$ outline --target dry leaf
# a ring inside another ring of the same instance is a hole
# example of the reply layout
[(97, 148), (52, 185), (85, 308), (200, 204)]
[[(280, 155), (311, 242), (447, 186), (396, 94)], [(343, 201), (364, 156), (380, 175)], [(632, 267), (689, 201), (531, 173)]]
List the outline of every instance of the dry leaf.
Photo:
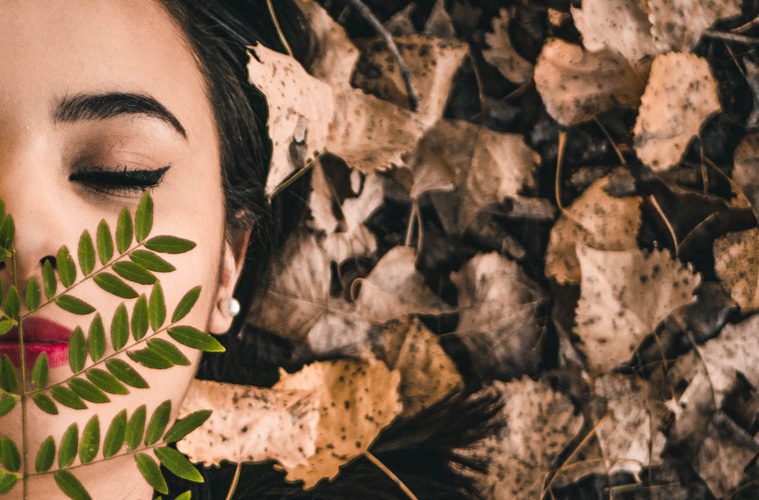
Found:
[(707, 61), (699, 56), (683, 53), (667, 53), (656, 57), (653, 63), (648, 83), (642, 98), (638, 117), (634, 129), (634, 147), (640, 160), (653, 170), (658, 172), (667, 170), (679, 162), (691, 139), (697, 135), (702, 124), (707, 117), (721, 110), (717, 90), (717, 86)]
[(356, 302), (357, 312), (361, 318), (371, 322), (382, 323), (407, 314), (440, 314), (452, 310), (426, 284), (423, 277), (416, 268), (416, 255), (413, 247), (397, 246), (386, 253), (377, 263), (368, 276), (361, 281), (361, 289)]
[(534, 183), (533, 177), (540, 160), (540, 156), (526, 144), (523, 137), (517, 134), (500, 133), (463, 121), (441, 120), (425, 134), (415, 150), (412, 166), (414, 181), (410, 195), (415, 198), (428, 191), (457, 189), (458, 204), (446, 207), (452, 209), (452, 216), (442, 221), (448, 232), (459, 232), (465, 230), (473, 221), (478, 211), (492, 204), (500, 203), (507, 197), (519, 198), (523, 190)]
[(754, 228), (749, 230), (729, 233), (717, 239), (714, 243), (715, 270), (725, 288), (729, 291), (731, 296), (740, 306), (745, 311), (759, 308), (759, 228)]
[(585, 51), (582, 47), (557, 39), (552, 39), (545, 44), (538, 58), (534, 75), (536, 87), (549, 114), (562, 125), (571, 126), (586, 121), (603, 112), (620, 107), (634, 107), (638, 105), (645, 83), (645, 67), (637, 71), (621, 56), (609, 50), (594, 52)]
[(619, 53), (629, 61), (634, 63), (647, 56), (655, 54), (651, 33), (651, 26), (645, 13), (641, 8), (640, 0), (583, 0), (581, 8), (571, 7), (571, 12), (577, 28), (581, 33), (584, 47), (592, 53), (606, 49)]
[(321, 243), (326, 256), (330, 259), (339, 263), (351, 258), (362, 256), (372, 256), (377, 250), (377, 245), (376, 236), (364, 225), (362, 224), (354, 230), (346, 232), (337, 232), (328, 234)]
[(195, 379), (191, 384), (179, 410), (179, 418), (198, 410), (210, 409), (214, 411), (203, 425), (177, 443), (177, 448), (194, 462), (200, 462), (207, 466), (219, 466), (223, 460), (235, 462), (256, 462), (274, 459), (286, 467), (293, 467), (299, 464), (307, 464), (310, 456), (314, 454), (319, 422), (319, 400), (315, 391), (301, 390), (274, 390), (250, 386)]
[(645, 336), (653, 332), (657, 325), (676, 309), (695, 300), (693, 293), (700, 282), (700, 276), (687, 269), (678, 261), (671, 258), (669, 252), (656, 250), (647, 254), (637, 249), (622, 251), (608, 251), (598, 250), (582, 245), (576, 245), (581, 269), (581, 293), (576, 312), (576, 332), (582, 340), (590, 369), (595, 373), (606, 372), (623, 362), (627, 361)]
[(249, 82), (257, 87), (266, 97), (269, 109), (267, 123), (268, 131), (272, 141), (272, 154), (270, 170), (266, 182), (266, 190), (269, 194), (294, 170), (303, 166), (325, 147), (329, 130), (329, 121), (333, 114), (333, 98), (330, 86), (309, 75), (295, 59), (259, 45), (249, 48), (249, 59), (248, 68)]
[(691, 0), (646, 0), (654, 43), (659, 52), (678, 51), (690, 51), (696, 46), (704, 31), (712, 26), (719, 19), (741, 15), (741, 0), (725, 0), (713, 1)]
[(438, 338), (417, 319), (408, 317), (397, 321), (393, 321), (386, 325), (382, 332), (383, 344), (383, 358), (391, 368), (399, 370), (401, 375), (400, 391), (403, 403), (402, 416), (411, 416), (431, 406), (453, 392), (463, 389), (463, 381), (455, 365), (440, 345)]
[(639, 196), (620, 198), (611, 196), (605, 191), (610, 181), (608, 176), (596, 181), (564, 211), (551, 230), (546, 256), (545, 274), (561, 284), (578, 283), (581, 277), (580, 269), (575, 249), (578, 243), (600, 250), (624, 250), (637, 248), (636, 238), (641, 222), (640, 207), (642, 200)]
[(730, 498), (735, 489), (742, 483), (745, 468), (756, 458), (756, 451), (739, 445), (719, 436), (707, 435), (700, 448), (693, 465), (716, 498)]
[[(425, 118), (426, 123), (431, 124), (441, 118), (450, 93), (454, 75), (460, 66), (467, 53), (467, 46), (464, 42), (422, 35), (407, 35), (393, 38), (400, 52), (411, 73), (414, 90), (419, 97), (417, 112)], [(407, 93), (397, 61), (387, 47), (386, 41), (380, 37), (359, 42), (362, 52), (353, 80), (354, 85), (372, 94), (403, 108), (408, 108), (409, 104)]]
[(754, 133), (746, 135), (736, 149), (734, 156), (734, 166), (732, 174), (733, 180), (748, 200), (759, 219), (759, 133)]
[(446, 10), (445, 5), (445, 0), (436, 0), (425, 24), (424, 29), (424, 34), (426, 35), (444, 38), (452, 38), (456, 35), (454, 27), (450, 16)]
[(481, 489), (484, 498), (501, 499), (525, 499), (542, 498), (543, 482), (551, 469), (552, 463), (582, 427), (583, 416), (574, 414), (574, 407), (568, 398), (552, 389), (544, 382), (536, 382), (527, 377), (509, 382), (494, 381), (494, 386), (502, 394), (505, 405), (501, 413), (506, 424), (497, 436), (488, 437), (468, 452), (487, 460), (489, 467), (487, 475), (482, 482)]
[(536, 368), (540, 355), (540, 338), (541, 330), (537, 321), (537, 310), (543, 299), (540, 289), (524, 273), (516, 263), (496, 253), (478, 254), (463, 265), (460, 270), (452, 275), (451, 279), (458, 289), (458, 301), (460, 316), (457, 333), (469, 350), (475, 367), (483, 374), (488, 374), (498, 377), (511, 377), (531, 372)]
[(348, 357), (370, 360), (375, 358), (372, 353), (372, 341), (371, 332), (373, 328), (372, 324), (353, 315), (323, 314), (310, 329), (305, 339), (304, 346), (298, 346), (306, 349), (312, 360), (314, 356), (321, 358)]
[(265, 294), (252, 305), (248, 318), (249, 322), (293, 341), (301, 341), (319, 318), (331, 309), (330, 288), (331, 273), (330, 260), (314, 236), (300, 233), (291, 236), (277, 261)]
[(508, 29), (510, 18), (509, 12), (505, 7), (499, 10), (499, 16), (494, 18), (492, 24), (492, 32), (485, 33), (485, 42), (488, 48), (482, 51), (483, 59), (496, 68), (509, 81), (520, 84), (532, 80), (534, 65), (517, 53), (512, 45)]
[(416, 8), (415, 3), (409, 3), (408, 5), (391, 16), (383, 25), (393, 36), (413, 35), (417, 32), (411, 19), (412, 14)]
[(304, 481), (304, 489), (310, 489), (324, 478), (331, 479), (337, 476), (340, 467), (366, 451), (382, 429), (392, 422), (403, 409), (398, 391), (401, 376), (397, 370), (390, 371), (382, 362), (370, 363), (340, 360), (331, 362), (319, 362), (308, 365), (295, 374), (288, 374), (282, 370), (280, 381), (271, 389), (275, 391), (305, 391), (314, 393), (319, 400), (319, 419), (315, 444), (315, 454), (309, 457), (308, 464), (285, 468), (287, 481)]
[(311, 74), (324, 82), (336, 87), (343, 86), (348, 87), (354, 67), (360, 55), (358, 50), (349, 39), (344, 28), (334, 21), (322, 6), (314, 0), (297, 0), (297, 4), (308, 20), (310, 32), (314, 39), (314, 45), (318, 50), (310, 64), (309, 70)]
[(654, 401), (649, 393), (648, 383), (644, 380), (618, 375), (605, 375), (595, 380), (594, 393), (607, 401), (607, 416), (594, 429), (604, 456), (607, 460), (601, 467), (600, 472), (610, 474), (619, 471), (625, 471), (637, 475), (643, 468), (660, 462), (659, 457), (664, 447), (666, 437), (656, 428), (658, 423), (650, 408)]

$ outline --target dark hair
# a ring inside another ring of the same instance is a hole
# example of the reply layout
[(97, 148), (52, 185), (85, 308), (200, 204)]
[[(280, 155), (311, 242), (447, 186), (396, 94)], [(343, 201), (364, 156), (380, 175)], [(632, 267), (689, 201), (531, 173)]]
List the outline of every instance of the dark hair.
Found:
[[(228, 351), (222, 355), (204, 355), (198, 373), (198, 378), (271, 387), (278, 378), (278, 368), (297, 369), (291, 360), (291, 347), (288, 342), (244, 323), (251, 300), (264, 283), (273, 253), (302, 218), (309, 181), (306, 175), (269, 203), (264, 190), (272, 146), (266, 131), (267, 110), (265, 97), (248, 83), (246, 46), (258, 42), (284, 52), (264, 0), (161, 0), (189, 44), (205, 79), (208, 98), (213, 108), (220, 147), (220, 159), (226, 206), (226, 234), (231, 239), (241, 230), (253, 229), (244, 268), (235, 293), (243, 307), (230, 333), (220, 339)], [(460, 394), (408, 420), (397, 422), (376, 441), (371, 450), (415, 492), (424, 497), (459, 498), (463, 491), (475, 496), (472, 472), (485, 470), (483, 462), (458, 455), (455, 451), (493, 431), (492, 417), (499, 408), (498, 398), (492, 394), (476, 398)], [(300, 485), (286, 483), (281, 472), (275, 471), (270, 464), (244, 465), (235, 498), (355, 498), (361, 494), (373, 498), (396, 498), (401, 494), (394, 482), (366, 460), (358, 459), (344, 468), (337, 480), (321, 484), (311, 492), (303, 492)], [(296, 58), (306, 66), (316, 49), (303, 15), (291, 0), (277, 0), (277, 19)], [(206, 483), (200, 485), (180, 480), (167, 471), (172, 496), (191, 489), (193, 498), (224, 498), (234, 471), (234, 464), (225, 464), (219, 469), (202, 469)]]

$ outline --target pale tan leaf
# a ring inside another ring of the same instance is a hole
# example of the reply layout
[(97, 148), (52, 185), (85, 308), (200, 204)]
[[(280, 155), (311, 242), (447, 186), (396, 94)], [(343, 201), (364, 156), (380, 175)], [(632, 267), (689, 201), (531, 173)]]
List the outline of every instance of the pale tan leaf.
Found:
[(177, 448), (194, 462), (200, 462), (207, 466), (219, 466), (223, 460), (234, 462), (256, 462), (273, 459), (287, 467), (308, 463), (310, 458), (315, 452), (319, 420), (319, 396), (314, 391), (299, 389), (278, 391), (250, 386), (195, 379), (191, 384), (179, 410), (179, 418), (195, 411), (210, 409), (214, 412), (204, 424), (177, 443)]
[(482, 372), (504, 377), (517, 376), (534, 370), (540, 356), (539, 340), (541, 331), (537, 321), (537, 310), (543, 299), (540, 289), (525, 274), (516, 263), (494, 252), (486, 254), (479, 254), (471, 259), (457, 272), (452, 274), (451, 279), (458, 289), (458, 301), (460, 317), (456, 332), (470, 351), (476, 368)]
[(336, 87), (350, 85), (351, 74), (360, 55), (358, 50), (347, 36), (345, 29), (333, 20), (322, 6), (314, 0), (297, 0), (297, 5), (307, 18), (314, 41), (314, 45), (318, 50), (310, 64), (309, 70), (311, 74), (324, 82)]
[(403, 403), (402, 416), (411, 416), (431, 406), (453, 392), (463, 389), (463, 381), (455, 365), (440, 345), (438, 338), (417, 319), (408, 317), (388, 323), (382, 331), (383, 345), (383, 358), (391, 368), (399, 370), (401, 375), (400, 391)]
[(356, 229), (345, 232), (334, 232), (327, 235), (321, 243), (323, 247), (325, 254), (329, 259), (339, 263), (351, 258), (362, 256), (371, 256), (377, 251), (377, 244), (376, 237), (365, 225), (361, 224)]
[[(467, 45), (461, 41), (444, 39), (426, 35), (407, 35), (393, 38), (399, 51), (411, 73), (414, 90), (419, 97), (417, 112), (424, 117), (426, 123), (431, 124), (442, 117), (445, 105), (449, 96), (454, 76), (467, 53)], [(409, 108), (407, 92), (397, 61), (387, 47), (386, 41), (380, 37), (358, 42), (363, 51), (353, 78), (354, 85), (402, 108)]]
[(547, 249), (545, 275), (554, 278), (559, 284), (578, 283), (581, 277), (580, 269), (575, 249), (578, 243), (600, 250), (625, 250), (637, 247), (636, 237), (641, 223), (640, 207), (642, 200), (639, 196), (617, 198), (609, 195), (606, 191), (609, 181), (608, 176), (595, 182), (565, 210), (552, 228)]
[(378, 323), (383, 323), (392, 319), (409, 314), (440, 314), (452, 310), (426, 284), (422, 275), (416, 268), (416, 255), (413, 247), (397, 246), (388, 251), (377, 263), (368, 276), (361, 281), (361, 289), (356, 301), (357, 313), (365, 320)]
[(456, 33), (450, 16), (445, 7), (445, 0), (436, 0), (427, 20), (424, 27), (424, 35), (434, 36), (442, 38), (450, 38), (455, 37)]
[(494, 18), (492, 24), (492, 31), (485, 34), (485, 42), (488, 47), (482, 53), (485, 61), (497, 68), (500, 73), (508, 80), (514, 83), (523, 83), (532, 79), (534, 69), (533, 64), (516, 52), (511, 42), (508, 29), (510, 18), (509, 12), (505, 7), (499, 10), (499, 16)]
[(657, 325), (676, 309), (695, 300), (693, 293), (700, 282), (700, 276), (682, 266), (679, 261), (672, 259), (668, 251), (656, 250), (648, 254), (636, 249), (621, 251), (608, 251), (598, 250), (582, 245), (577, 245), (577, 254), (581, 269), (581, 295), (576, 312), (576, 332), (582, 340), (590, 369), (596, 373), (605, 372), (628, 360), (643, 338), (654, 331)]
[(456, 188), (460, 202), (454, 208), (452, 220), (443, 222), (447, 230), (454, 232), (463, 231), (472, 223), (478, 211), (492, 204), (500, 203), (507, 197), (518, 198), (524, 189), (534, 184), (534, 175), (540, 160), (539, 155), (528, 146), (521, 135), (495, 132), (464, 121), (441, 120), (426, 133), (416, 148), (412, 165), (414, 182), (410, 195), (415, 198), (428, 191), (447, 191)]
[(383, 25), (393, 36), (413, 35), (417, 33), (411, 18), (412, 13), (415, 11), (416, 7), (415, 3), (409, 3), (408, 5), (391, 16)]
[(634, 129), (634, 147), (640, 160), (653, 170), (658, 172), (667, 170), (678, 163), (692, 138), (697, 135), (702, 124), (708, 116), (721, 110), (717, 89), (717, 84), (706, 60), (696, 55), (683, 53), (667, 53), (656, 57), (652, 66), (649, 80), (642, 98), (638, 116)]
[(759, 228), (754, 228), (749, 230), (729, 233), (717, 239), (714, 243), (715, 270), (724, 286), (743, 310), (750, 310), (759, 308)]
[(589, 52), (577, 45), (571, 44), (560, 39), (553, 39), (546, 42), (538, 58), (534, 75), (536, 87), (549, 114), (562, 125), (571, 126), (591, 119), (602, 112), (621, 107), (637, 107), (645, 85), (645, 66), (637, 69), (632, 66), (620, 55), (607, 49), (599, 52)]
[(552, 463), (582, 428), (583, 418), (581, 414), (575, 415), (574, 407), (567, 397), (555, 391), (545, 382), (537, 382), (525, 377), (511, 382), (494, 381), (494, 386), (501, 394), (505, 405), (501, 415), (506, 424), (497, 435), (488, 437), (466, 453), (486, 460), (489, 465), (487, 474), (481, 483), (482, 497), (496, 499), (526, 499), (541, 498), (543, 482), (551, 470)]
[(736, 149), (734, 156), (733, 180), (752, 206), (755, 214), (759, 217), (759, 132), (746, 135)]
[(339, 468), (365, 452), (383, 428), (390, 424), (403, 409), (398, 390), (401, 376), (397, 370), (390, 371), (382, 362), (371, 363), (343, 360), (328, 362), (319, 362), (308, 365), (292, 375), (282, 370), (280, 381), (273, 387), (272, 391), (304, 391), (314, 394), (319, 400), (319, 419), (315, 444), (315, 453), (309, 457), (308, 464), (285, 467), (287, 481), (304, 481), (304, 489), (310, 489), (323, 479), (333, 479), (339, 472)]
[(651, 34), (651, 27), (646, 14), (641, 7), (641, 0), (583, 0), (580, 9), (574, 6), (570, 8), (576, 26), (582, 35), (583, 46), (591, 52), (601, 51), (607, 49), (618, 53), (631, 62), (636, 62), (649, 55), (654, 55), (655, 51)]
[(637, 475), (645, 467), (661, 463), (660, 456), (665, 443), (665, 436), (656, 428), (659, 423), (650, 408), (654, 401), (649, 393), (648, 383), (641, 379), (618, 375), (605, 375), (595, 379), (594, 394), (606, 400), (608, 415), (594, 428), (603, 454), (608, 460), (601, 464), (597, 472), (611, 474), (618, 471), (624, 471)]
[(249, 82), (257, 87), (266, 97), (269, 109), (267, 122), (268, 132), (272, 141), (272, 154), (271, 165), (266, 184), (266, 190), (269, 194), (294, 170), (302, 167), (326, 146), (330, 120), (333, 115), (333, 99), (332, 90), (329, 85), (309, 75), (295, 59), (260, 45), (249, 48), (248, 76)]
[(704, 31), (708, 29), (719, 19), (736, 16), (741, 13), (741, 0), (704, 1), (700, 0), (646, 0), (654, 43), (659, 52), (678, 51), (691, 51), (699, 41)]
[(321, 358), (348, 357), (370, 360), (375, 358), (372, 352), (371, 332), (373, 328), (372, 324), (354, 315), (323, 314), (315, 323), (308, 332), (304, 342), (309, 354)]

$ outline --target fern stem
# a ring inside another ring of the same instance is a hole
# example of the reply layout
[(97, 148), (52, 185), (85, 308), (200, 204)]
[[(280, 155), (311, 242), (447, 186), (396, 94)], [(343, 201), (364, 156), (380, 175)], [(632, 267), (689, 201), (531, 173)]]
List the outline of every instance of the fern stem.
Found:
[(226, 496), (226, 500), (233, 500), (235, 491), (236, 491), (239, 481), (242, 466), (242, 462), (238, 462), (236, 467), (230, 487)]
[[(19, 318), (18, 323), (18, 337), (19, 351), (21, 370), (21, 392), (20, 397), (21, 401), (22, 449), (22, 469), (23, 473), (22, 480), (22, 495), (24, 500), (28, 499), (28, 480), (29, 476), (27, 460), (28, 446), (27, 411), (26, 376), (26, 362), (23, 327), (23, 323)], [(11, 255), (13, 270), (13, 284), (18, 291), (17, 256), (14, 248)]]
[(417, 496), (401, 481), (401, 479), (386, 466), (369, 451), (368, 450), (364, 452), (364, 456), (384, 473), (393, 481), (410, 500), (418, 500)]
[[(112, 267), (116, 263), (128, 258), (131, 253), (145, 246), (143, 242), (138, 244), (126, 250), (125, 252), (101, 267), (84, 276), (79, 280), (74, 282), (71, 286), (66, 288), (62, 291), (51, 298), (40, 304), (34, 312), (38, 312), (43, 308), (53, 303), (62, 296), (68, 293), (82, 283), (93, 278), (96, 275)], [(20, 319), (24, 319), (32, 314), (32, 312), (28, 312), (20, 316)]]
[(35, 476), (43, 476), (53, 474), (61, 470), (69, 471), (99, 463), (100, 463), (123, 457), (132, 456), (138, 453), (153, 449), (159, 447), (169, 445), (164, 441), (160, 441), (148, 446), (139, 447), (124, 453), (117, 453), (114, 455), (106, 458), (102, 458), (86, 463), (80, 463), (62, 468), (57, 468), (42, 472), (35, 472), (27, 475), (30, 477)]

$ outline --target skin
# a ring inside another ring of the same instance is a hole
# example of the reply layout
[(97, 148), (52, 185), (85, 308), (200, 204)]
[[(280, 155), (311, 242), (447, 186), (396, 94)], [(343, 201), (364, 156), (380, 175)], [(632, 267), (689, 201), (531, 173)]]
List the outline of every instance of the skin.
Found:
[[(233, 320), (217, 305), (230, 297), (240, 271), (239, 251), (223, 241), (224, 217), (217, 134), (202, 75), (179, 29), (159, 4), (146, 0), (45, 0), (0, 0), (0, 123), (0, 194), (16, 223), (17, 272), (21, 282), (41, 274), (40, 258), (55, 254), (62, 243), (75, 250), (83, 228), (93, 233), (102, 218), (114, 228), (119, 210), (125, 206), (134, 211), (141, 192), (97, 194), (68, 178), (75, 169), (92, 162), (107, 168), (156, 169), (171, 165), (161, 184), (151, 190), (155, 205), (154, 234), (169, 234), (194, 240), (198, 247), (186, 254), (167, 257), (178, 271), (160, 276), (169, 313), (187, 290), (202, 284), (201, 299), (183, 323), (214, 333), (225, 333)], [(100, 417), (102, 438), (112, 417), (125, 408), (128, 414), (144, 403), (149, 413), (166, 398), (172, 401), (172, 419), (196, 370), (200, 352), (181, 348), (193, 365), (163, 371), (137, 367), (152, 388), (132, 390), (127, 396), (111, 396), (111, 402), (76, 411), (59, 406), (60, 413), (53, 418), (28, 404), (28, 459), (32, 469), (37, 448), (49, 434), (59, 440), (67, 426), (76, 421), (80, 430), (94, 413)], [(105, 92), (132, 92), (151, 95), (180, 121), (188, 137), (182, 137), (172, 126), (155, 117), (137, 114), (63, 122), (54, 120), (55, 107), (65, 96)], [(153, 490), (143, 481), (125, 447), (117, 457), (73, 470), (95, 498), (150, 498)], [(120, 299), (107, 294), (88, 281), (77, 287), (76, 295), (94, 305), (104, 319), (106, 331)], [(56, 487), (51, 474), (28, 479), (29, 498), (65, 498)], [(34, 313), (71, 328), (89, 325), (90, 318), (78, 317), (51, 306)], [(20, 405), (0, 420), (0, 429), (20, 444), (22, 432)], [(51, 384), (72, 375), (67, 364), (50, 371)], [(9, 265), (0, 274), (5, 287), (12, 281)], [(21, 482), (8, 497), (22, 498)], [(145, 286), (137, 291), (150, 293)]]

